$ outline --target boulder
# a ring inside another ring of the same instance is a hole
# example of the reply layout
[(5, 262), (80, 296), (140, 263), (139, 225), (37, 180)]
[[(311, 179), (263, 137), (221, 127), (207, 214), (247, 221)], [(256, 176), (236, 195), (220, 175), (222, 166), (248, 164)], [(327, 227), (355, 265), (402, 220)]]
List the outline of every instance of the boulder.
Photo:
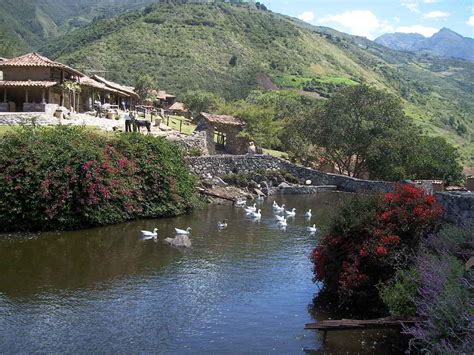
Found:
[(185, 235), (179, 235), (174, 238), (167, 238), (166, 237), (165, 242), (175, 247), (180, 247), (187, 248), (191, 247), (192, 244), (190, 239), (189, 236)]

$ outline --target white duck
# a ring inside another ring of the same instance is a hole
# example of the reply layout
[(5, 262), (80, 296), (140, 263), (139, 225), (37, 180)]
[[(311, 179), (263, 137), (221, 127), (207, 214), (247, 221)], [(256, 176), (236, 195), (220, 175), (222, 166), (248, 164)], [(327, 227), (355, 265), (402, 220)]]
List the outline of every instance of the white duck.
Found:
[(260, 208), (257, 212), (253, 212), (250, 214), (252, 218), (260, 219), (262, 215), (261, 214), (261, 210)]
[(310, 209), (305, 213), (305, 217), (310, 218), (312, 217), (312, 210)]
[(175, 231), (177, 235), (189, 235), (192, 230), (191, 227), (189, 227), (185, 230), (180, 229), (176, 228), (175, 227)]
[(235, 207), (245, 207), (246, 205), (246, 200), (244, 199), (240, 199), (240, 198), (234, 203)]
[(217, 228), (220, 230), (226, 229), (228, 225), (227, 223), (227, 219), (224, 219), (221, 223), (220, 220), (217, 224)]
[(315, 233), (319, 231), (320, 230), (316, 227), (315, 223), (312, 227), (308, 227), (308, 231), (314, 234)]
[(264, 195), (258, 195), (257, 200), (258, 201), (263, 201), (264, 199)]
[(290, 217), (294, 217), (296, 214), (296, 209), (294, 208), (293, 207), (292, 211), (289, 211), (285, 209), (285, 214)]
[(284, 220), (279, 220), (278, 223), (279, 226), (282, 227), (286, 227), (288, 224), (286, 219), (282, 219)]
[(275, 216), (278, 222), (285, 221), (286, 221), (286, 218), (283, 216), (275, 215), (277, 216)]
[(253, 206), (245, 208), (245, 212), (248, 214), (252, 214), (252, 213), (257, 211), (257, 208), (255, 203)]
[(151, 231), (142, 230), (141, 232), (141, 236), (142, 234), (143, 239), (147, 240), (157, 238), (157, 233), (158, 229), (157, 228), (153, 228), (155, 229), (151, 232)]
[(277, 213), (282, 212), (285, 210), (285, 204), (282, 204), (281, 208), (277, 203), (276, 207), (274, 204), (273, 208)]

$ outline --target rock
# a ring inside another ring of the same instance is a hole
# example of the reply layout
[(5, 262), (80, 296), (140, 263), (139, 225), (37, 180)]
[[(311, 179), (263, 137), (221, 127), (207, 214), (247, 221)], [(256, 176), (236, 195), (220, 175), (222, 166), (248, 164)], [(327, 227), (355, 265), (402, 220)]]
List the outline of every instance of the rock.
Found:
[(186, 235), (179, 235), (174, 238), (166, 238), (164, 241), (169, 244), (175, 247), (182, 247), (187, 248), (191, 247), (192, 244), (190, 238)]
[(255, 187), (254, 192), (259, 196), (265, 196), (265, 195), (260, 189), (256, 188)]

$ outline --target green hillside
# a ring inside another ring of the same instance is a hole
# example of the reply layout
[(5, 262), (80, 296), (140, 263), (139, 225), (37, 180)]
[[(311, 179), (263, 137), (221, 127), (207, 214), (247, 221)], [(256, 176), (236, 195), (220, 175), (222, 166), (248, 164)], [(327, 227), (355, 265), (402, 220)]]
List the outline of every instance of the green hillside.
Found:
[(444, 136), (461, 148), (465, 161), (473, 165), (474, 148), (471, 139), (474, 128), (474, 64), (466, 62), (400, 52), (386, 48), (364, 38), (347, 35), (327, 28), (315, 27), (281, 15), (249, 7), (226, 4), (155, 4), (139, 10), (95, 21), (53, 41), (40, 49), (42, 53), (76, 67), (107, 71), (107, 78), (132, 85), (140, 74), (149, 74), (165, 89), (180, 94), (192, 89), (202, 89), (214, 92), (228, 99), (244, 98), (251, 90), (261, 86), (268, 88), (276, 86), (299, 91), (307, 91), (318, 97), (328, 97), (341, 87), (361, 83), (368, 83), (395, 93), (404, 99), (406, 110), (428, 133)]
[(0, 56), (10, 57), (31, 50), (36, 49), (47, 41), (52, 40), (61, 35), (67, 34), (74, 30), (90, 23), (95, 18), (111, 17), (119, 13), (139, 8), (155, 1), (153, 0), (38, 0), (0, 0), (1, 11), (0, 16)]

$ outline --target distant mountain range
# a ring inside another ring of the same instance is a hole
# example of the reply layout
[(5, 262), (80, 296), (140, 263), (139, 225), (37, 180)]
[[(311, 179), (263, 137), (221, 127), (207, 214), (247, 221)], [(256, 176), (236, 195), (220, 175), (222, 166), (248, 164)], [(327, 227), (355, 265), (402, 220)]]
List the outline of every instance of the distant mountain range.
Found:
[(405, 51), (420, 52), (424, 52), (438, 56), (462, 59), (474, 61), (474, 39), (465, 37), (447, 28), (443, 28), (431, 37), (427, 38), (419, 34), (413, 33), (395, 33), (385, 34), (377, 38), (375, 42), (392, 49)]

